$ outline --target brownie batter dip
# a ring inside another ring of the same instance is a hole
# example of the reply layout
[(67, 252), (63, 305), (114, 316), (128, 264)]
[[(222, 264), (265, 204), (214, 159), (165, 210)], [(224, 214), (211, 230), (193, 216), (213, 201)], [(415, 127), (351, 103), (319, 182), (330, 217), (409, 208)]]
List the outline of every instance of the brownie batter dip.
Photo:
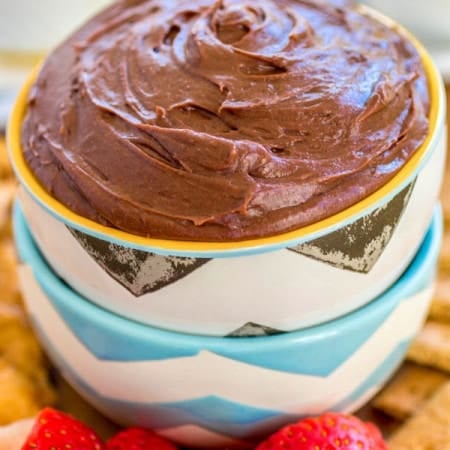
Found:
[(395, 175), (425, 139), (428, 129), (428, 88), (419, 55), (412, 44), (394, 30), (361, 13), (352, 1), (336, 0), (120, 0), (83, 27), (48, 57), (30, 94), (28, 111), (23, 126), (23, 147), (27, 163), (50, 194), (76, 212), (97, 222), (140, 235), (181, 240), (229, 241), (266, 236), (288, 231), (325, 218), (363, 199)]

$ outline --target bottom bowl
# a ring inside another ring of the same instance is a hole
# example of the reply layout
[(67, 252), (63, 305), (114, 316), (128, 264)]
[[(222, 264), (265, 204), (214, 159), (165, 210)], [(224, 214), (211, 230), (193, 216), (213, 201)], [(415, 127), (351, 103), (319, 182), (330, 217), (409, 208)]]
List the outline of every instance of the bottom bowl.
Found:
[(185, 446), (210, 448), (223, 447), (247, 447), (275, 429), (302, 416), (321, 413), (327, 410), (353, 412), (377, 392), (401, 362), (410, 343), (422, 325), (432, 295), (436, 264), (442, 236), (442, 218), (440, 209), (436, 209), (433, 221), (424, 241), (413, 262), (401, 278), (388, 291), (366, 306), (348, 315), (322, 325), (282, 335), (250, 338), (226, 338), (195, 336), (160, 330), (115, 315), (89, 302), (71, 289), (52, 272), (33, 242), (20, 209), (16, 204), (14, 215), (15, 239), (22, 262), (20, 270), (21, 286), (34, 327), (53, 362), (77, 391), (102, 412), (120, 424), (148, 427)]

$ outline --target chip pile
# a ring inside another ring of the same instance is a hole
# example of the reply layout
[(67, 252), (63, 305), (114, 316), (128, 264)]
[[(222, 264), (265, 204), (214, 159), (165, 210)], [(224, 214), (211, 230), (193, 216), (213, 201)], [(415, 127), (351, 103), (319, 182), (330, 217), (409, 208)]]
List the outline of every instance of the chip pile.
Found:
[(49, 366), (41, 348), (28, 323), (19, 291), (17, 277), (17, 262), (11, 234), (10, 211), (16, 188), (16, 184), (8, 161), (4, 142), (0, 139), (0, 406), (0, 425), (4, 425), (36, 415), (43, 406), (56, 403), (56, 394), (49, 380)]

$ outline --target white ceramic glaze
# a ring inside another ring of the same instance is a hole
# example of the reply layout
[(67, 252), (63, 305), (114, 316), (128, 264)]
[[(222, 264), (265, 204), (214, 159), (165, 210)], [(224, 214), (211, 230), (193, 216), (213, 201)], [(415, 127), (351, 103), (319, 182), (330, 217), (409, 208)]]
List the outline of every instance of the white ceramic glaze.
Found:
[[(148, 324), (171, 330), (200, 334), (223, 336), (235, 332), (250, 323), (281, 331), (288, 331), (318, 324), (343, 315), (364, 305), (382, 292), (396, 280), (408, 265), (420, 244), (430, 222), (441, 184), (446, 150), (445, 129), (440, 129), (441, 135), (428, 162), (412, 185), (409, 202), (406, 197), (401, 201), (406, 205), (394, 230), (394, 222), (387, 221), (375, 237), (370, 235), (370, 223), (386, 209), (382, 206), (368, 217), (360, 219), (356, 232), (350, 230), (344, 237), (347, 241), (355, 238), (358, 247), (365, 247), (368, 255), (379, 246), (380, 256), (370, 271), (361, 272), (337, 266), (347, 263), (357, 269), (363, 263), (344, 253), (335, 252), (327, 255), (329, 262), (304, 255), (308, 253), (321, 257), (316, 248), (303, 244), (302, 254), (286, 249), (234, 258), (214, 258), (200, 265), (182, 278), (175, 276), (171, 283), (152, 292), (141, 294), (144, 277), (153, 278), (152, 270), (160, 273), (162, 279), (166, 276), (161, 266), (167, 265), (170, 273), (169, 257), (160, 256), (161, 261), (157, 261), (137, 275), (135, 281), (126, 287), (127, 282), (113, 277), (94, 253), (89, 254), (66, 225), (56, 219), (40, 206), (23, 188), (20, 193), (20, 201), (33, 235), (41, 250), (56, 272), (76, 290), (97, 304), (120, 315)], [(130, 257), (116, 246), (105, 244), (119, 260)], [(392, 231), (392, 237), (385, 247), (383, 241)], [(264, 332), (254, 326), (249, 332)], [(338, 230), (337, 239), (343, 239)]]

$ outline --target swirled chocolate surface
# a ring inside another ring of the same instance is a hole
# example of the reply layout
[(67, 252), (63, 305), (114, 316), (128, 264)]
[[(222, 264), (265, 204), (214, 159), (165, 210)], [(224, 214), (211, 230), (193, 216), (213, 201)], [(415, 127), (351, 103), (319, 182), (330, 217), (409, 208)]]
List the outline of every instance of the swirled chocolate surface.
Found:
[(129, 0), (117, 2), (87, 24), (48, 57), (31, 92), (27, 114), (23, 127), (23, 144), (26, 160), (39, 180), (53, 196), (78, 213), (98, 222), (140, 235), (189, 240), (239, 240), (270, 235), (298, 228), (323, 218), (354, 204), (387, 182), (399, 170), (421, 144), (427, 134), (428, 90), (420, 59), (414, 47), (394, 30), (361, 13), (352, 2), (343, 0)]

